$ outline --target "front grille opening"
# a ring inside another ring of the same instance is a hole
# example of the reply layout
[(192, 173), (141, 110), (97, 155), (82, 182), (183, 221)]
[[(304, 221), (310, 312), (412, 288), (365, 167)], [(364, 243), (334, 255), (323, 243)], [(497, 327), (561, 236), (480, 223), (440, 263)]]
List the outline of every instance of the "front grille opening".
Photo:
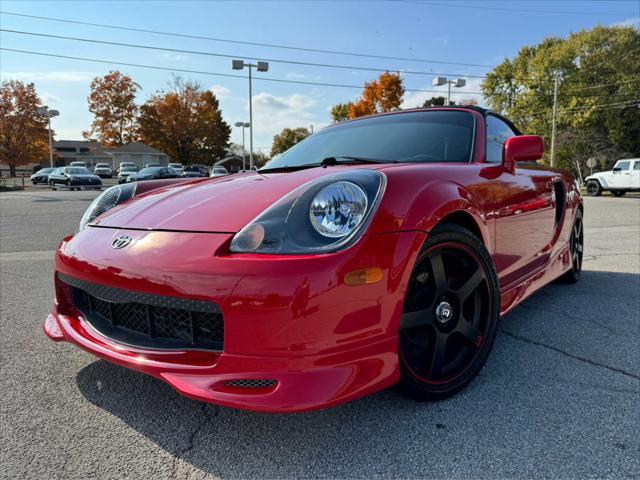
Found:
[(254, 389), (269, 388), (275, 386), (277, 382), (276, 380), (268, 379), (239, 379), (225, 382), (225, 386), (250, 389)]
[(91, 326), (105, 336), (115, 341), (136, 347), (156, 349), (196, 349), (222, 351), (224, 335), (223, 316), (216, 304), (210, 302), (140, 293), (85, 282), (61, 274), (61, 280), (70, 285), (74, 304)]

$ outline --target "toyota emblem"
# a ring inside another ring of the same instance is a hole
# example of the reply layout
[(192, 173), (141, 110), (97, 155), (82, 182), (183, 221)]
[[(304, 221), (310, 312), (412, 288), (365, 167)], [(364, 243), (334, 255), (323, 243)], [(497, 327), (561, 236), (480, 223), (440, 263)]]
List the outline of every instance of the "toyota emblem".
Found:
[(123, 235), (113, 239), (112, 244), (112, 248), (117, 249), (121, 249), (129, 245), (133, 240), (131, 236), (127, 235)]

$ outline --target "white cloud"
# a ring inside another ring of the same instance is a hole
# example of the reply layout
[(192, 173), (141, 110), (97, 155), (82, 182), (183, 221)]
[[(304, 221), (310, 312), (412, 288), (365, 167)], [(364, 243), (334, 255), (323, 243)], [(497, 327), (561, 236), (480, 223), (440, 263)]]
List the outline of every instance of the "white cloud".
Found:
[(213, 85), (208, 89), (213, 92), (216, 97), (220, 100), (221, 99), (226, 99), (231, 97), (232, 95), (232, 90), (222, 85), (216, 84), (217, 85)]
[(61, 104), (62, 100), (61, 98), (53, 94), (47, 92), (43, 92), (40, 96), (42, 100), (42, 103), (52, 108), (57, 107)]
[(163, 52), (162, 55), (163, 58), (174, 61), (179, 61), (186, 60), (188, 57), (184, 55), (168, 52)]
[(14, 79), (31, 82), (47, 81), (65, 83), (74, 83), (78, 82), (87, 83), (97, 76), (96, 73), (84, 71), (60, 71), (56, 72), (2, 72), (0, 76), (4, 79)]
[(612, 24), (612, 26), (631, 26), (636, 28), (640, 28), (640, 17), (636, 17), (634, 18), (630, 18), (623, 21), (617, 22)]
[[(429, 90), (435, 90), (438, 92), (406, 92), (404, 98), (401, 108), (405, 109), (410, 108), (415, 108), (421, 106), (425, 100), (438, 96), (447, 97), (447, 85), (436, 87), (429, 85), (425, 85), (420, 89)], [(482, 106), (484, 103), (484, 97), (480, 94), (466, 93), (469, 92), (481, 92), (482, 79), (471, 79), (467, 78), (467, 84), (463, 87), (457, 88), (452, 86), (451, 91), (451, 99), (458, 102), (464, 99), (475, 99)]]

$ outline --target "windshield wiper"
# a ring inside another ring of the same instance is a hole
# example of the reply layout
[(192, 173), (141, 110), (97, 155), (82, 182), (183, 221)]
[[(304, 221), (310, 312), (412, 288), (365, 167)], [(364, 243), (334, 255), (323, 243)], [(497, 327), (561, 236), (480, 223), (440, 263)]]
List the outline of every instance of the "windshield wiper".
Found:
[(386, 160), (363, 157), (351, 156), (333, 156), (323, 159), (320, 163), (320, 165), (325, 167), (330, 166), (347, 163), (367, 163), (371, 164), (392, 163), (398, 163), (394, 160)]
[(386, 160), (352, 156), (333, 156), (325, 158), (319, 163), (315, 163), (299, 165), (285, 165), (278, 167), (274, 167), (266, 169), (261, 169), (257, 172), (265, 173), (284, 172), (293, 171), (323, 166), (324, 167), (333, 166), (341, 164), (351, 164), (358, 163), (371, 164), (394, 163), (399, 163), (395, 160)]

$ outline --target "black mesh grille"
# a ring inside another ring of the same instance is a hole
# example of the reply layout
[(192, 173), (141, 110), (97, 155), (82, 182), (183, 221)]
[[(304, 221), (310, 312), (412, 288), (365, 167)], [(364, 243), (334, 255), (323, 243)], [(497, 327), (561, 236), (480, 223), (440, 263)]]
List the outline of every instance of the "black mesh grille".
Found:
[(222, 350), (224, 333), (223, 318), (217, 306), (210, 302), (127, 291), (85, 282), (62, 274), (58, 277), (72, 287), (74, 304), (92, 326), (106, 336), (120, 342), (145, 348), (168, 349), (196, 349)]
[(260, 388), (268, 388), (273, 386), (277, 383), (275, 380), (267, 379), (239, 379), (225, 382), (225, 385), (234, 387), (243, 388), (255, 389)]

